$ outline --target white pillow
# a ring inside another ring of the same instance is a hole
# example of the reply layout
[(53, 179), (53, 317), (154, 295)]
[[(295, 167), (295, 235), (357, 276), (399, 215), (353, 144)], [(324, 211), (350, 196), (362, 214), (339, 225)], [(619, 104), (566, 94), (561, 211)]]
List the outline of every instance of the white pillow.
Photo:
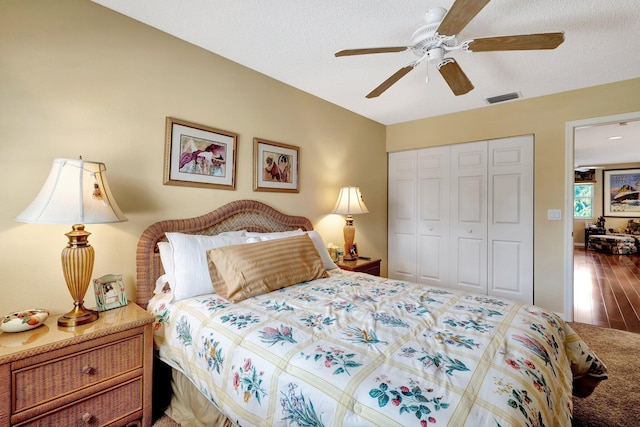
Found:
[[(154, 290), (154, 295), (162, 295), (168, 293), (170, 293), (172, 288), (171, 287), (172, 285), (167, 274), (162, 274), (156, 281), (155, 287)], [(167, 289), (167, 284), (169, 285)]]
[(266, 233), (254, 232), (246, 232), (245, 235), (247, 237), (256, 237), (263, 241), (271, 240), (276, 239), (295, 236), (304, 234), (304, 231), (300, 229), (296, 230), (277, 232), (270, 232)]
[(326, 247), (326, 245), (322, 238), (318, 232), (314, 230), (306, 232), (312, 240), (316, 249), (320, 255), (326, 270), (330, 270), (338, 268), (338, 267), (333, 261)]
[(208, 268), (206, 251), (211, 249), (236, 244), (242, 244), (257, 240), (238, 236), (216, 236), (194, 235), (171, 232), (167, 232), (166, 235), (171, 245), (173, 264), (173, 276), (175, 283), (172, 287), (174, 302), (196, 296), (213, 293), (214, 291)]
[(260, 240), (264, 241), (282, 238), (290, 237), (307, 233), (312, 241), (322, 260), (326, 270), (335, 269), (339, 267), (334, 263), (329, 254), (325, 244), (322, 238), (317, 231), (314, 230), (306, 232), (301, 230), (294, 230), (290, 231), (267, 233), (259, 233), (247, 232), (246, 236), (255, 236), (260, 238)]
[(163, 267), (165, 274), (173, 275), (174, 268), (172, 248), (170, 242), (158, 242), (157, 246), (158, 246), (161, 263)]
[(160, 259), (165, 273), (157, 279), (154, 294), (161, 294), (165, 292), (164, 287), (167, 282), (171, 290), (175, 287), (174, 268), (172, 248), (170, 242), (160, 242), (157, 244), (159, 251)]
[(236, 230), (234, 231), (228, 231), (219, 233), (218, 236), (231, 236), (242, 237), (246, 235), (247, 231), (245, 230)]

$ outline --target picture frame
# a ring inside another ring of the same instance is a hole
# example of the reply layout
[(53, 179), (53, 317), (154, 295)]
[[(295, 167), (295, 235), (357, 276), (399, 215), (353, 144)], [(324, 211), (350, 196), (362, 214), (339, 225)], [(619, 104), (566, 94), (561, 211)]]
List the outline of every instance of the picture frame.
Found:
[(164, 173), (163, 183), (167, 185), (186, 186), (217, 189), (235, 190), (236, 182), (237, 134), (223, 130), (170, 117), (166, 117)]
[(589, 169), (585, 170), (575, 170), (574, 173), (574, 180), (576, 183), (581, 182), (594, 182), (596, 181), (595, 174), (596, 169)]
[(640, 218), (640, 169), (618, 169), (614, 170), (603, 170), (603, 177), (604, 185), (603, 190), (603, 200), (604, 216), (615, 217)]
[(300, 159), (299, 147), (271, 141), (259, 138), (254, 138), (254, 191), (280, 192), (299, 193), (299, 165)]
[(359, 257), (357, 245), (356, 243), (353, 243), (352, 247), (349, 250), (349, 252), (348, 257), (351, 259), (356, 259)]
[(98, 311), (104, 311), (128, 305), (127, 304), (127, 300), (124, 282), (121, 274), (109, 274), (93, 280), (96, 303)]

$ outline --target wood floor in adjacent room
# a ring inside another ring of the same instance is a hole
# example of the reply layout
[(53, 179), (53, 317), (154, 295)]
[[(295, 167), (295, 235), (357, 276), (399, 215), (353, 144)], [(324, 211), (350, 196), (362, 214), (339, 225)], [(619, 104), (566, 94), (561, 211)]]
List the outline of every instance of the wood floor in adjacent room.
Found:
[(618, 255), (606, 254), (593, 251), (586, 251), (582, 248), (575, 248), (574, 253), (574, 321), (584, 323), (627, 331), (640, 333), (640, 255)]

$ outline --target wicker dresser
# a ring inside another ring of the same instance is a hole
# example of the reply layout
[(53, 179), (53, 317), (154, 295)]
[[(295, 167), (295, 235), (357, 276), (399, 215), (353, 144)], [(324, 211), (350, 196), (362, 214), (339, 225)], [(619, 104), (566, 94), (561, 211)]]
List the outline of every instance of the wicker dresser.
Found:
[(52, 315), (44, 325), (30, 331), (18, 333), (0, 333), (0, 426), (77, 426), (81, 425), (138, 426), (151, 426), (152, 347), (152, 328), (154, 317), (133, 303), (124, 307), (102, 312), (99, 319), (92, 323), (72, 328), (58, 328), (56, 315)]

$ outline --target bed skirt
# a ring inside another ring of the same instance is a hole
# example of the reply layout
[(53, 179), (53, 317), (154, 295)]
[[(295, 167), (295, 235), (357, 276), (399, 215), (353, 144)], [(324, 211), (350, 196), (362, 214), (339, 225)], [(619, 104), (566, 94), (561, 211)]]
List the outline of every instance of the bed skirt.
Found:
[(235, 425), (214, 406), (193, 384), (183, 373), (175, 369), (172, 369), (172, 375), (171, 384), (173, 391), (170, 403), (164, 413), (183, 427), (235, 427)]

